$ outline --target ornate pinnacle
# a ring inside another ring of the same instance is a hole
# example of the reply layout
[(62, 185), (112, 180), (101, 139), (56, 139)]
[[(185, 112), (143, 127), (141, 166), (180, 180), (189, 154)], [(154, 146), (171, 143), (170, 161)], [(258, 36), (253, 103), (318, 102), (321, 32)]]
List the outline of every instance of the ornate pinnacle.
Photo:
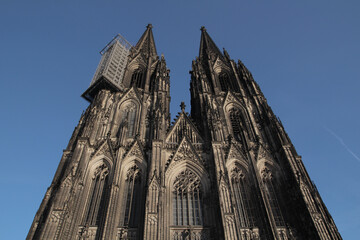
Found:
[(200, 29), (202, 32), (206, 32), (206, 28), (203, 26), (202, 25)]
[(180, 106), (183, 113), (184, 111), (185, 113), (185, 108), (186, 106), (184, 102), (181, 102)]
[(153, 27), (152, 24), (149, 23), (147, 26), (147, 28), (153, 29), (151, 28)]
[(230, 59), (230, 57), (228, 53), (225, 48), (223, 48), (223, 52), (225, 56), (229, 59)]

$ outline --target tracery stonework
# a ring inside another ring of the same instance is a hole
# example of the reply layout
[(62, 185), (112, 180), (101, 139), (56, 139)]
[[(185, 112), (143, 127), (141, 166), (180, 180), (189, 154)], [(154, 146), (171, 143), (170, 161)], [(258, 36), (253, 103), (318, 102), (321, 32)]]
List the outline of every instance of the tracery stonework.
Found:
[(135, 165), (130, 168), (129, 169), (127, 172), (126, 177), (126, 181), (139, 180), (141, 177), (141, 171), (137, 165)]
[(93, 180), (97, 177), (99, 176), (102, 181), (109, 173), (109, 170), (107, 166), (105, 165), (107, 164), (102, 164), (96, 168), (93, 174), (92, 178)]
[(174, 191), (191, 192), (196, 189), (199, 189), (200, 185), (200, 181), (198, 177), (191, 171), (187, 169), (186, 170), (180, 173), (176, 178), (174, 185)]
[(245, 176), (243, 172), (239, 167), (235, 166), (231, 171), (231, 175), (230, 175), (232, 180), (238, 182), (243, 179), (244, 179)]
[(150, 23), (136, 45), (132, 46), (119, 34), (106, 47), (92, 83), (82, 95), (89, 103), (71, 137), (52, 182), (45, 195), (26, 239), (89, 240), (111, 239), (118, 240), (255, 240), (286, 239), (337, 240), (341, 238), (336, 226), (281, 123), (269, 107), (263, 94), (249, 71), (241, 61), (231, 60), (226, 50), (220, 51), (203, 26), (201, 32), (199, 55), (192, 62), (190, 76), (191, 112), (187, 113), (185, 104), (181, 102), (180, 111), (172, 123), (170, 112), (170, 78), (164, 55), (157, 55), (151, 24)]

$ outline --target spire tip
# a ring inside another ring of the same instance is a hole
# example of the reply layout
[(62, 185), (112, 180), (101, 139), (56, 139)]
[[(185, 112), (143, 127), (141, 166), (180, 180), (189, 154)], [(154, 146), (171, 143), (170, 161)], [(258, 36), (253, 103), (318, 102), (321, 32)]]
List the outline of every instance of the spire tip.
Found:
[(152, 29), (153, 27), (151, 23), (150, 22), (147, 26), (147, 28), (148, 28)]
[(201, 26), (200, 30), (203, 32), (206, 32), (206, 30), (205, 26)]

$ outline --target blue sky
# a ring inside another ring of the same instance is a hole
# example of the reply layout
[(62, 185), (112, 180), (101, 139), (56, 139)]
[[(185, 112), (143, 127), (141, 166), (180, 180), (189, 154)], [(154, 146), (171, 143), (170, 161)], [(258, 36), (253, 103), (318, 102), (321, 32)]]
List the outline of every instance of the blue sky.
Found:
[(234, 60), (241, 59), (250, 70), (259, 84), (276, 115), (280, 117), (298, 152), (302, 157), (310, 176), (317, 186), (344, 239), (357, 239), (360, 234), (360, 147), (359, 103), (360, 75), (359, 71), (360, 55), (360, 5), (358, 1), (204, 1), (114, 1), (31, 1), (1, 0), (0, 5), (0, 102), (2, 106), (0, 122), (1, 129), (0, 142), (2, 173), (0, 177), (1, 196), (0, 200), (1, 224), (0, 239), (24, 239), (47, 188), (50, 184), (64, 149), (81, 114), (89, 104), (80, 97), (88, 86), (100, 59), (99, 51), (119, 32), (131, 43), (135, 45), (148, 23), (152, 23), (158, 54), (164, 53), (171, 75), (171, 110), (173, 118), (179, 110), (180, 101), (185, 101), (190, 112), (189, 87), (191, 61), (198, 55), (201, 25), (205, 25), (209, 33), (220, 49), (224, 46)]

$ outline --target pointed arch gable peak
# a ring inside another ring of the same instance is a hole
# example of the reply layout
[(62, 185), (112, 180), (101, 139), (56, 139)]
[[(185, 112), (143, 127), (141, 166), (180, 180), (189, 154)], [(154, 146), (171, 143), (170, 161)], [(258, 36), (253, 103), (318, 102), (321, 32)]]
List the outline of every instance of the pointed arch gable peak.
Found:
[(271, 170), (280, 170), (280, 168), (271, 155), (271, 153), (265, 148), (260, 144), (259, 147), (256, 158), (256, 164), (259, 171), (261, 171), (265, 168), (269, 168)]
[(154, 186), (154, 185), (158, 187), (160, 187), (160, 183), (158, 177), (157, 178), (156, 174), (153, 174), (153, 175), (150, 180), (148, 185), (150, 186)]
[(139, 51), (129, 62), (127, 68), (128, 70), (133, 71), (139, 68), (140, 68), (145, 71), (147, 64), (146, 65), (146, 60), (142, 53), (140, 52)]
[(133, 158), (141, 159), (145, 161), (146, 163), (146, 157), (143, 149), (141, 144), (138, 139), (136, 139), (133, 144), (130, 148), (128, 152), (125, 154), (124, 159)]
[(141, 98), (139, 94), (137, 89), (133, 86), (123, 95), (123, 96), (120, 100), (118, 106), (119, 109), (121, 105), (129, 100), (134, 102), (137, 106), (140, 106), (141, 100)]
[(226, 167), (228, 168), (237, 163), (240, 163), (247, 171), (249, 167), (247, 160), (247, 159), (243, 154), (239, 147), (234, 144), (232, 144), (230, 148), (229, 152), (226, 159)]
[(153, 61), (151, 65), (151, 72), (153, 72), (156, 68), (159, 62), (160, 62), (158, 58), (157, 60)]
[(228, 91), (222, 105), (225, 111), (230, 110), (230, 108), (235, 107), (239, 108), (245, 111), (246, 108), (245, 107), (237, 97), (230, 91)]
[(257, 153), (256, 156), (256, 160), (259, 161), (263, 159), (270, 160), (268, 161), (273, 161), (273, 158), (271, 153), (260, 143), (258, 147)]
[(182, 157), (187, 158), (189, 158), (195, 160), (195, 159), (202, 163), (202, 161), (198, 154), (197, 153), (191, 142), (186, 135), (185, 135), (180, 144), (174, 155), (173, 159), (176, 161), (182, 160), (180, 159), (176, 159), (177, 157), (181, 157), (178, 155), (182, 155)]
[(169, 142), (172, 135), (176, 134), (177, 132), (177, 127), (181, 122), (182, 120), (186, 122), (184, 123), (189, 126), (192, 131), (196, 136), (200, 143), (203, 143), (204, 141), (196, 127), (190, 119), (185, 113), (181, 112), (179, 116), (176, 120), (174, 124), (170, 130), (167, 134), (165, 140), (165, 142)]
[(100, 156), (105, 156), (112, 161), (116, 160), (115, 159), (115, 152), (113, 149), (110, 141), (112, 141), (109, 139), (104, 139), (97, 149), (94, 151), (91, 158), (97, 158)]
[(231, 70), (231, 69), (226, 62), (225, 62), (217, 56), (217, 57), (214, 63), (213, 64), (213, 69), (216, 74), (219, 74), (225, 70), (229, 75)]
[(195, 149), (187, 138), (186, 136), (185, 136), (179, 145), (173, 156), (169, 161), (168, 165), (167, 165), (166, 169), (167, 173), (169, 170), (173, 168), (177, 165), (179, 165), (179, 163), (188, 161), (193, 163), (202, 168), (205, 169), (205, 164), (203, 160), (197, 153)]

